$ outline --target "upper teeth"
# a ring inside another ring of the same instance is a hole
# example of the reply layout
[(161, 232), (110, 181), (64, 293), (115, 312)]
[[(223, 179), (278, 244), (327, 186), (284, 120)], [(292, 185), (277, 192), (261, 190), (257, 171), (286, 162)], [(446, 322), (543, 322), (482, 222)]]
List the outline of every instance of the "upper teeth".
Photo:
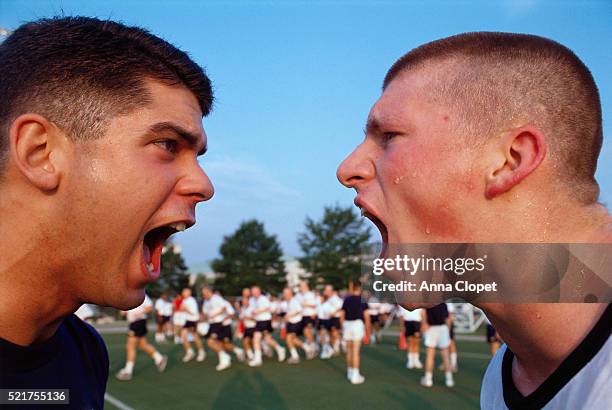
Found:
[(186, 229), (186, 225), (184, 222), (180, 222), (178, 223), (174, 223), (169, 226), (177, 231), (181, 232), (185, 230)]

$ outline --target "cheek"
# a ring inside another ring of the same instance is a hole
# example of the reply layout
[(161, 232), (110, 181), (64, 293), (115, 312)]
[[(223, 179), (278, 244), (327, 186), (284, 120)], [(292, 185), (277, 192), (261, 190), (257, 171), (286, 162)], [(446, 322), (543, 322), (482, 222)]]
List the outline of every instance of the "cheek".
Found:
[(460, 178), (457, 174), (457, 164), (451, 160), (451, 156), (434, 146), (423, 144), (413, 144), (410, 149), (396, 150), (391, 150), (386, 159), (388, 164), (383, 175), (381, 175), (383, 186), (387, 187), (385, 196), (395, 203), (392, 212), (400, 218), (408, 218), (408, 223), (427, 235), (450, 238), (459, 230), (455, 212)]

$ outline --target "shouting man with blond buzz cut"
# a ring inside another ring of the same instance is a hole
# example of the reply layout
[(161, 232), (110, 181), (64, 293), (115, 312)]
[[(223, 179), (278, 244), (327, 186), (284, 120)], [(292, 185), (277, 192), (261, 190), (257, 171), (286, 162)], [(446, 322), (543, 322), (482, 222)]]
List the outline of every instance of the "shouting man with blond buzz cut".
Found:
[(103, 408), (109, 358), (102, 339), (95, 330), (72, 314), (82, 303), (90, 303), (128, 310), (140, 305), (145, 297), (144, 287), (159, 277), (161, 252), (168, 236), (195, 224), (195, 205), (212, 197), (214, 188), (198, 162), (198, 155), (206, 151), (207, 141), (201, 118), (210, 112), (213, 99), (211, 84), (203, 70), (182, 51), (142, 29), (86, 17), (63, 17), (22, 24), (0, 46), (0, 254), (0, 389), (69, 389), (69, 397), (65, 397), (71, 408)]
[[(421, 45), (398, 60), (387, 73), (382, 95), (370, 111), (364, 140), (340, 166), (337, 175), (342, 184), (357, 191), (356, 203), (381, 231), (384, 257), (392, 245), (428, 243), (469, 244), (495, 243), (601, 245), (602, 252), (590, 254), (587, 266), (600, 277), (599, 296), (580, 299), (580, 303), (498, 303), (473, 302), (484, 310), (507, 345), (497, 352), (485, 375), (481, 392), (481, 406), (485, 409), (576, 409), (609, 409), (612, 402), (612, 358), (610, 294), (610, 244), (612, 240), (612, 217), (598, 201), (599, 188), (594, 176), (602, 141), (601, 107), (597, 87), (588, 69), (572, 51), (553, 41), (538, 36), (504, 33), (467, 33)], [(402, 304), (411, 309), (439, 304), (412, 302), (405, 296)], [(515, 261), (513, 271), (520, 276), (524, 260)], [(571, 254), (568, 260), (575, 265), (578, 258)]]

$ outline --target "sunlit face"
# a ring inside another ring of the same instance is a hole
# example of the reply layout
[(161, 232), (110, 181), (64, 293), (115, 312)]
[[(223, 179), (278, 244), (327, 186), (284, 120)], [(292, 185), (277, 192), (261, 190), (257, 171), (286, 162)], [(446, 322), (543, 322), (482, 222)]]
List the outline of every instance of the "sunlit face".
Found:
[(192, 294), (191, 289), (187, 288), (185, 288), (184, 290), (183, 288), (181, 295), (183, 299), (189, 298)]
[(299, 288), (300, 290), (300, 292), (305, 292), (309, 291), (309, 287), (307, 282), (300, 282)]
[(287, 288), (286, 287), (283, 291), (283, 299), (286, 301), (290, 300), (293, 296), (291, 289)]
[[(383, 245), (382, 257), (392, 257), (402, 250), (397, 247), (391, 248), (388, 244), (474, 242), (474, 224), (483, 208), (485, 176), (485, 164), (478, 160), (480, 148), (469, 146), (457, 126), (461, 120), (451, 108), (430, 98), (437, 72), (426, 75), (423, 71), (403, 72), (391, 82), (369, 113), (365, 139), (343, 162), (338, 169), (337, 176), (341, 183), (357, 192), (355, 203), (370, 220), (380, 229)], [(404, 306), (410, 309), (426, 305), (416, 304)]]
[(251, 292), (252, 296), (256, 298), (260, 296), (261, 295), (261, 291), (259, 287), (253, 287), (251, 290)]
[(204, 151), (207, 141), (202, 125), (202, 114), (196, 98), (188, 89), (180, 86), (168, 86), (149, 80), (148, 85), (152, 98), (150, 104), (131, 113), (111, 120), (105, 135), (98, 139), (74, 144), (74, 162), (69, 173), (65, 175), (63, 187), (66, 191), (65, 227), (67, 240), (76, 241), (79, 247), (78, 257), (74, 261), (74, 271), (78, 273), (84, 300), (124, 308), (137, 306), (144, 298), (144, 287), (159, 276), (161, 251), (168, 236), (195, 224), (195, 204), (212, 198), (213, 188), (210, 181), (198, 163), (198, 154)]
[(459, 119), (450, 108), (432, 102), (428, 97), (433, 79), (417, 71), (402, 73), (392, 81), (370, 111), (367, 124), (365, 140), (345, 159), (338, 169), (337, 176), (341, 183), (356, 190), (355, 204), (375, 223), (381, 232), (383, 242), (391, 244), (470, 241), (470, 230), (467, 215), (473, 212), (474, 198), (485, 179), (478, 177), (481, 170), (475, 167), (476, 151), (469, 147), (453, 128)]

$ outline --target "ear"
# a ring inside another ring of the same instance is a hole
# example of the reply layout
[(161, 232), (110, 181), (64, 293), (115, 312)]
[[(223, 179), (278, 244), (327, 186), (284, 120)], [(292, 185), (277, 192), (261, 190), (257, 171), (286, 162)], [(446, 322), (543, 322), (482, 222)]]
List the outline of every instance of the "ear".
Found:
[(60, 138), (64, 136), (57, 127), (45, 118), (36, 114), (23, 114), (13, 121), (9, 132), (11, 160), (24, 177), (34, 186), (44, 191), (52, 191), (58, 188), (61, 177), (61, 173), (58, 166), (62, 155)]
[(534, 171), (541, 163), (545, 157), (547, 149), (547, 145), (544, 135), (538, 128), (531, 126), (527, 126), (512, 130), (502, 136), (499, 151), (495, 154), (496, 159), (487, 176), (485, 188), (485, 195), (487, 199), (492, 199), (504, 193), (509, 191)]

